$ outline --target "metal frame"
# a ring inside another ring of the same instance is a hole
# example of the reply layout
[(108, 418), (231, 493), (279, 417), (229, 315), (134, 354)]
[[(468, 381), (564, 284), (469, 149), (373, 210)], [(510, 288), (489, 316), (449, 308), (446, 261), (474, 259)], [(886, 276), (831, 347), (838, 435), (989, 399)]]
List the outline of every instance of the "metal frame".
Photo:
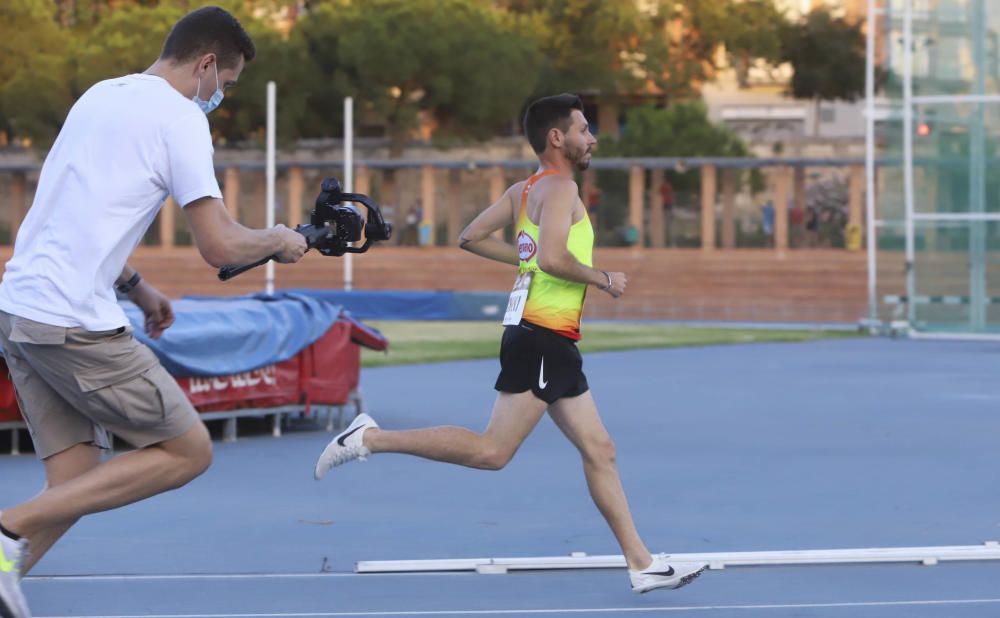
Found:
[[(671, 558), (679, 562), (706, 562), (712, 570), (735, 566), (756, 566), (837, 564), (918, 563), (929, 566), (942, 562), (1000, 560), (1000, 542), (988, 541), (981, 545), (817, 550), (740, 552), (682, 553), (671, 554)], [(483, 574), (504, 574), (510, 571), (533, 570), (599, 569), (626, 568), (626, 562), (622, 555), (605, 555), (589, 556), (582, 552), (575, 552), (568, 556), (415, 560), (362, 561), (355, 564), (355, 573), (395, 573), (471, 571)]]
[[(346, 425), (344, 414), (344, 407), (353, 406), (355, 411), (354, 417), (367, 412), (367, 407), (360, 387), (351, 391), (346, 402), (342, 404), (298, 404), (261, 408), (246, 408), (230, 410), (199, 412), (199, 418), (205, 421), (224, 420), (223, 442), (233, 442), (238, 439), (237, 422), (239, 418), (263, 417), (272, 416), (272, 436), (278, 438), (282, 436), (281, 419), (287, 415), (309, 412), (326, 413), (325, 431), (331, 432)], [(12, 432), (11, 450), (10, 455), (20, 455), (20, 437), (18, 432), (28, 428), (22, 420), (11, 422), (0, 422), (0, 431), (8, 430)]]
[(27, 430), (27, 425), (22, 421), (14, 421), (12, 422), (4, 422), (0, 423), (0, 431), (6, 430), (11, 432), (11, 448), (10, 455), (20, 455), (20, 430)]
[(877, 286), (877, 236), (875, 192), (876, 188), (875, 177), (876, 173), (875, 158), (875, 86), (876, 20), (877, 11), (876, 0), (868, 0), (866, 30), (866, 79), (865, 122), (866, 126), (865, 147), (866, 191), (866, 245), (868, 276), (868, 296), (869, 310), (868, 315), (869, 327), (878, 324)]
[[(345, 192), (351, 193), (354, 189), (353, 175), (354, 171), (354, 122), (353, 118), (354, 104), (353, 97), (345, 97), (343, 104), (344, 108), (344, 134), (343, 147), (344, 151), (343, 170), (343, 185)], [(347, 252), (343, 257), (343, 269), (344, 291), (351, 291), (353, 287), (353, 254)]]
[[(916, 295), (916, 286), (914, 266), (915, 256), (914, 220), (912, 216), (914, 212), (913, 152), (913, 52), (913, 0), (904, 0), (903, 33), (902, 37), (904, 62), (903, 87), (903, 134), (905, 233), (905, 271), (907, 296), (911, 298)], [(915, 307), (910, 303), (907, 307), (907, 319), (911, 325), (915, 322)]]
[[(276, 85), (274, 81), (269, 81), (266, 86), (266, 195), (265, 199), (266, 219), (266, 227), (270, 229), (275, 226), (276, 147)], [(269, 260), (265, 266), (265, 293), (270, 296), (274, 294), (275, 274), (274, 260)]]
[[(875, 107), (874, 66), (876, 58), (875, 37), (878, 16), (887, 16), (887, 11), (879, 8), (877, 0), (868, 0), (866, 83), (866, 159), (868, 180), (869, 288), (869, 319), (873, 324), (878, 322), (877, 271), (877, 236), (879, 228), (902, 225), (905, 237), (906, 298), (919, 298), (916, 276), (915, 234), (917, 223), (952, 222), (969, 224), (970, 238), (968, 250), (970, 260), (969, 279), (970, 312), (969, 325), (973, 331), (985, 331), (987, 324), (986, 304), (978, 301), (989, 297), (986, 285), (986, 222), (1000, 221), (1000, 213), (986, 213), (985, 177), (987, 164), (985, 146), (983, 105), (1000, 103), (1000, 94), (985, 93), (985, 72), (980, 63), (974, 62), (973, 93), (964, 95), (914, 95), (914, 16), (926, 20), (931, 13), (914, 10), (915, 0), (903, 0), (903, 15), (893, 23), (902, 24), (902, 93), (904, 200), (905, 215), (902, 222), (878, 220), (875, 215)], [(915, 208), (914, 157), (914, 113), (918, 106), (968, 104), (976, 107), (970, 121), (970, 152), (968, 160), (961, 162), (969, 171), (969, 211), (962, 213), (918, 213)], [(975, 15), (986, 15), (984, 0), (974, 0), (968, 10), (973, 12), (969, 34), (974, 56), (980, 58), (984, 55), (985, 23)], [(916, 303), (907, 303), (905, 308), (907, 327), (912, 336), (926, 335), (911, 329), (916, 322)], [(996, 339), (999, 335), (983, 332), (973, 333), (957, 332), (964, 339)], [(947, 337), (942, 333), (932, 333), (932, 337)], [(888, 33), (886, 40), (893, 39), (893, 33)]]

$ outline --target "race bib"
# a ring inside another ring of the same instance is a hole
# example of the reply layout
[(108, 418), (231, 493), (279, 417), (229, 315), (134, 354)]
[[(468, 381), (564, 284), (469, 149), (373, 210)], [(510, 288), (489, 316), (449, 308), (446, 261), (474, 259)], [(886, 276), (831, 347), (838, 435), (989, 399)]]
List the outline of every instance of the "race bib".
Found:
[(516, 280), (511, 294), (509, 298), (508, 304), (502, 324), (505, 326), (512, 325), (518, 325), (521, 321), (533, 276), (535, 271), (528, 271), (519, 275)]

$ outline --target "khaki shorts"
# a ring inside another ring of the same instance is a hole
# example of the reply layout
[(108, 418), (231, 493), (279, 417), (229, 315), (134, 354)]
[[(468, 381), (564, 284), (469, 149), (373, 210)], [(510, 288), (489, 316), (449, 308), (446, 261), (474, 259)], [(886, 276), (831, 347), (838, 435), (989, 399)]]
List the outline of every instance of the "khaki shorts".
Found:
[(169, 375), (149, 348), (133, 339), (131, 327), (99, 332), (48, 325), (0, 311), (0, 339), (21, 410), (30, 431), (38, 458), (45, 459), (82, 442), (110, 449), (109, 431), (139, 449), (177, 437), (188, 431), (199, 420), (196, 411), (174, 379)]

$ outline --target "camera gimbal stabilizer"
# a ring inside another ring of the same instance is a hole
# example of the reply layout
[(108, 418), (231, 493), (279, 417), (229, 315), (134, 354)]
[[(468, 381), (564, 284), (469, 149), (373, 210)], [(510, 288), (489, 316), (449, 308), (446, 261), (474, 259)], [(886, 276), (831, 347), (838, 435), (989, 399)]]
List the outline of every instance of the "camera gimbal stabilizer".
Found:
[[(323, 180), (309, 224), (303, 224), (296, 227), (296, 231), (302, 234), (306, 239), (308, 249), (315, 249), (327, 256), (341, 256), (347, 253), (365, 253), (375, 241), (389, 240), (391, 233), (391, 225), (385, 222), (378, 206), (366, 194), (344, 193), (338, 179), (331, 177)], [(251, 269), (264, 264), (277, 256), (269, 256), (251, 264), (224, 267), (219, 270), (218, 276), (220, 280), (225, 281)], [(362, 213), (352, 202), (361, 204), (367, 208), (367, 219)], [(365, 243), (359, 247), (350, 247), (349, 243), (360, 241), (363, 232)]]

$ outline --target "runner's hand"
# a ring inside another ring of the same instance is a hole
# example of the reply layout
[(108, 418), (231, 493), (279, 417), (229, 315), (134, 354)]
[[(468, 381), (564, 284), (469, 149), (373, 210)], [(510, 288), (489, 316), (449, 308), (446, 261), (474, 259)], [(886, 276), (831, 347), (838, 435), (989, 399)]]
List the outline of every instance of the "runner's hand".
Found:
[(627, 284), (627, 278), (624, 272), (608, 272), (611, 281), (609, 287), (602, 289), (616, 299), (623, 295)]
[(173, 324), (175, 319), (169, 299), (157, 289), (143, 279), (127, 296), (143, 311), (145, 318), (145, 331), (152, 339), (159, 339), (163, 332)]

